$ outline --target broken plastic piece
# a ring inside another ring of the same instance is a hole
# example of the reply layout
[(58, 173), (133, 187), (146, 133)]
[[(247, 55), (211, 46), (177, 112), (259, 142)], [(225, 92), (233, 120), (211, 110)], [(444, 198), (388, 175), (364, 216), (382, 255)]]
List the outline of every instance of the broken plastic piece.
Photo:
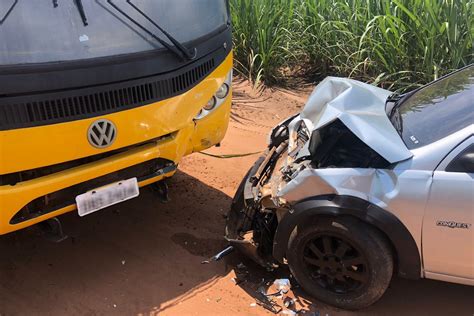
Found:
[(284, 306), (288, 308), (293, 305), (294, 305), (294, 301), (293, 299), (289, 297), (285, 297), (283, 301)]
[(289, 280), (290, 279), (278, 279), (274, 281), (275, 288), (276, 287), (281, 293), (285, 294), (288, 293), (291, 288), (291, 284)]
[(271, 293), (267, 293), (266, 288), (262, 286), (258, 288), (257, 291), (258, 292), (268, 297), (281, 297), (282, 295), (282, 293), (279, 289), (277, 292)]
[(202, 264), (208, 264), (212, 262), (216, 262), (220, 260), (224, 257), (228, 255), (234, 251), (234, 247), (233, 246), (229, 246), (223, 250), (207, 260), (203, 261), (202, 260)]
[(246, 267), (243, 263), (239, 263), (236, 267), (237, 269), (242, 270), (246, 269)]
[(274, 301), (268, 297), (262, 294), (257, 292), (257, 304), (270, 311), (275, 314), (277, 314), (281, 312), (282, 310), (281, 306), (280, 306)]
[(246, 266), (242, 263), (239, 263), (234, 270), (235, 271), (236, 277), (232, 279), (235, 284), (238, 285), (247, 281), (249, 275), (249, 271), (248, 271)]

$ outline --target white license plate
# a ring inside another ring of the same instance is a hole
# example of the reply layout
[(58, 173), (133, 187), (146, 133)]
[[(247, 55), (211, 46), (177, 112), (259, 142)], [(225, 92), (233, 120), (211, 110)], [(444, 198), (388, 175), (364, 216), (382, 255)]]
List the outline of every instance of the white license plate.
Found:
[(132, 178), (132, 179), (120, 181), (85, 193), (76, 197), (76, 202), (79, 216), (83, 217), (90, 214), (110, 206), (129, 200), (138, 196), (139, 194), (139, 190), (137, 178)]

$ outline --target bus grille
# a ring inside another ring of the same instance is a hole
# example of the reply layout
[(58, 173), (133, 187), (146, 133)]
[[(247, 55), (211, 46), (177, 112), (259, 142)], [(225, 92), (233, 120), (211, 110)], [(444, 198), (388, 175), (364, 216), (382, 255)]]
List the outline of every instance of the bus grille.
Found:
[(26, 95), (10, 97), (0, 97), (0, 130), (4, 130), (54, 124), (88, 118), (130, 109), (166, 99), (186, 92), (212, 72), (215, 67), (215, 60), (211, 58), (198, 64), (194, 64), (176, 73), (160, 75), (149, 78), (130, 81), (102, 86), (33, 95)]

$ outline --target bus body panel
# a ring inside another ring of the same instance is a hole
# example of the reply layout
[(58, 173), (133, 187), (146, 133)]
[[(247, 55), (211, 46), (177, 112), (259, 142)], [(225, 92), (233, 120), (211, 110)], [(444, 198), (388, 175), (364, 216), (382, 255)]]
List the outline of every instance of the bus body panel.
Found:
[[(108, 152), (135, 144), (150, 142), (100, 160), (16, 184), (0, 186), (0, 235), (15, 231), (68, 212), (76, 210), (76, 205), (72, 203), (45, 214), (17, 223), (12, 223), (12, 218), (23, 208), (34, 200), (73, 186), (158, 158), (169, 160), (177, 165), (184, 155), (203, 150), (217, 144), (223, 139), (229, 124), (232, 90), (220, 106), (199, 121), (194, 118), (232, 71), (232, 52), (225, 60), (207, 77), (192, 89), (178, 96), (159, 102), (124, 111), (82, 120), (38, 127), (0, 131), (0, 175), (47, 166)], [(105, 150), (96, 149), (90, 145), (87, 139), (87, 132), (90, 125), (98, 119), (108, 119), (117, 126), (117, 137), (113, 145)], [(174, 170), (139, 181), (140, 188), (173, 175)], [(167, 138), (158, 138), (167, 134)], [(77, 192), (78, 195), (85, 192)]]
[[(0, 131), (0, 174), (5, 174), (53, 165), (63, 162), (99, 154), (139, 143), (178, 131), (191, 123), (200, 110), (209, 100), (218, 88), (223, 83), (232, 67), (232, 55), (229, 55), (222, 64), (194, 88), (178, 96), (162, 101), (133, 109), (87, 119), (38, 127)], [(95, 148), (88, 143), (87, 132), (90, 125), (99, 119), (107, 119), (114, 123), (117, 128), (117, 137), (114, 143), (105, 150)], [(16, 159), (11, 159), (12, 153)]]

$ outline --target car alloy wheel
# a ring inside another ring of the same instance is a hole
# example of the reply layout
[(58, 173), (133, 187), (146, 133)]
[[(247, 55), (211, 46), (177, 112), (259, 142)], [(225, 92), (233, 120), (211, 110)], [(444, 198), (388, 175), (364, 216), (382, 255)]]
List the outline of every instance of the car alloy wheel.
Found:
[(340, 294), (344, 294), (362, 287), (367, 283), (369, 277), (367, 260), (361, 251), (351, 244), (348, 240), (341, 236), (324, 234), (316, 237), (307, 242), (305, 246), (302, 259), (308, 271), (308, 275), (321, 287), (332, 292)]

